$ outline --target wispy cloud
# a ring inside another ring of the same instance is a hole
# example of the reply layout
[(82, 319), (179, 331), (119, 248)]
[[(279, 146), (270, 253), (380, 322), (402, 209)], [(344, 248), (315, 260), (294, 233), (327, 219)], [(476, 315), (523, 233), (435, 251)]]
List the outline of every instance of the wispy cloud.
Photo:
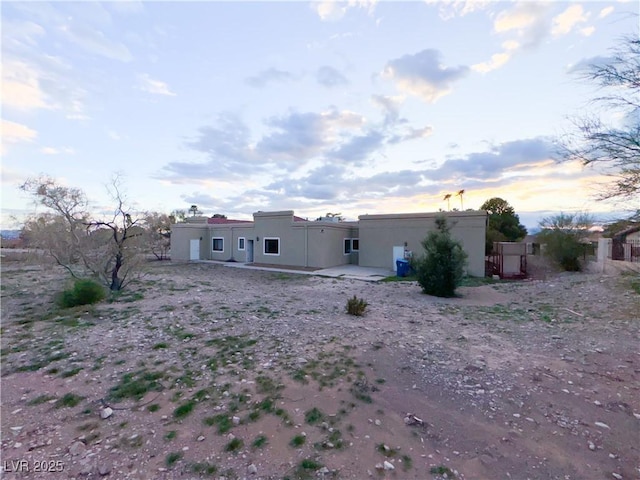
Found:
[(165, 82), (158, 80), (153, 79), (147, 74), (139, 74), (138, 77), (139, 89), (148, 93), (156, 95), (176, 96), (176, 94), (170, 90), (168, 86)]
[(427, 49), (413, 55), (408, 55), (389, 61), (383, 70), (383, 76), (394, 80), (401, 90), (421, 98), (427, 102), (432, 103), (451, 92), (454, 82), (464, 77), (469, 71), (469, 67), (465, 66), (451, 67), (444, 66), (441, 62), (441, 55), (439, 51), (432, 49)]
[(475, 64), (470, 68), (481, 73), (487, 73), (502, 67), (508, 63), (512, 58), (522, 50), (538, 47), (549, 35), (556, 38), (566, 35), (577, 29), (584, 36), (590, 36), (595, 30), (594, 26), (577, 27), (589, 19), (589, 13), (584, 11), (583, 7), (578, 4), (571, 5), (559, 14), (552, 16), (554, 4), (549, 2), (517, 2), (512, 6), (499, 12), (494, 20), (493, 27), (494, 33), (505, 36), (511, 37), (502, 43), (502, 50), (492, 55), (489, 60)]
[(447, 20), (460, 16), (464, 16), (470, 13), (487, 8), (490, 4), (495, 2), (492, 0), (424, 0), (427, 5), (435, 5), (439, 7), (439, 14), (442, 19)]
[(53, 108), (45, 99), (45, 95), (40, 85), (40, 76), (38, 71), (26, 63), (18, 61), (5, 60), (2, 70), (2, 103), (4, 107), (14, 108), (20, 110), (29, 110), (41, 108)]
[(266, 86), (271, 83), (279, 83), (291, 81), (295, 79), (294, 75), (289, 72), (276, 69), (277, 68), (269, 68), (254, 76), (246, 78), (245, 82), (252, 87), (261, 88)]
[(348, 85), (349, 83), (348, 79), (340, 72), (336, 69), (330, 66), (322, 66), (317, 70), (316, 77), (317, 82), (322, 85), (329, 88)]
[(614, 61), (614, 57), (602, 56), (593, 57), (585, 58), (574, 64), (568, 66), (567, 73), (583, 73), (592, 67), (602, 67), (610, 64)]
[(344, 17), (348, 10), (356, 8), (366, 10), (369, 14), (373, 14), (378, 0), (349, 0), (345, 1), (331, 0), (323, 0), (318, 2), (313, 2), (309, 5), (318, 15), (322, 21), (336, 21), (341, 19)]
[(1, 136), (2, 142), (0, 148), (0, 153), (6, 154), (8, 149), (8, 145), (23, 142), (32, 142), (37, 136), (37, 132), (34, 130), (22, 124), (2, 119), (1, 122)]
[(614, 7), (613, 6), (609, 6), (602, 9), (599, 14), (599, 18), (604, 18), (609, 15), (614, 11)]
[(39, 38), (45, 36), (46, 32), (44, 28), (37, 23), (30, 21), (9, 21), (2, 17), (2, 36), (3, 48), (12, 48), (31, 47), (37, 45)]
[(103, 32), (85, 25), (76, 25), (68, 23), (60, 27), (61, 32), (70, 40), (85, 50), (86, 52), (122, 62), (130, 62), (133, 58), (132, 54), (126, 46), (122, 43), (110, 40)]
[(393, 124), (397, 122), (399, 118), (399, 112), (400, 106), (404, 100), (404, 96), (388, 96), (373, 94), (371, 98), (372, 103), (383, 110), (384, 114), (384, 124), (387, 125)]
[(42, 154), (51, 155), (59, 155), (64, 154), (71, 155), (75, 154), (75, 150), (71, 147), (44, 147), (40, 150)]
[(578, 4), (575, 4), (570, 6), (560, 14), (553, 18), (553, 26), (551, 32), (553, 36), (558, 36), (565, 35), (571, 32), (578, 24), (586, 22), (588, 20), (589, 14), (585, 12), (582, 6)]
[(471, 68), (475, 71), (482, 73), (487, 73), (497, 69), (505, 65), (520, 48), (520, 44), (516, 41), (511, 40), (502, 43), (503, 51), (491, 56), (490, 60), (472, 65)]

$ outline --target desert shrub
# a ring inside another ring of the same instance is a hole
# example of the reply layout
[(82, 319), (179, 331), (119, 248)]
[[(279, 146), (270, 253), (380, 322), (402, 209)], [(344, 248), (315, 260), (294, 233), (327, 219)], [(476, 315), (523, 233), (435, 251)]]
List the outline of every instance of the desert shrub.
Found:
[(58, 297), (57, 302), (62, 308), (68, 308), (80, 305), (94, 304), (105, 298), (105, 291), (102, 285), (90, 279), (80, 279), (75, 281), (73, 287), (62, 291)]
[(359, 299), (355, 294), (353, 297), (348, 299), (347, 303), (346, 308), (348, 314), (356, 316), (360, 316), (364, 315), (366, 308), (369, 304), (363, 299)]
[(422, 243), (425, 254), (415, 262), (417, 281), (421, 286), (424, 293), (441, 297), (451, 297), (455, 295), (455, 289), (462, 283), (467, 256), (459, 241), (452, 238), (449, 227), (444, 216), (438, 216), (436, 220), (436, 230), (429, 233)]
[(560, 214), (545, 218), (539, 223), (543, 229), (538, 235), (539, 241), (545, 245), (544, 253), (550, 260), (566, 271), (582, 271), (582, 260), (585, 256), (587, 246), (584, 241), (588, 237), (590, 227), (594, 224), (591, 216), (585, 213), (569, 214), (560, 213)]

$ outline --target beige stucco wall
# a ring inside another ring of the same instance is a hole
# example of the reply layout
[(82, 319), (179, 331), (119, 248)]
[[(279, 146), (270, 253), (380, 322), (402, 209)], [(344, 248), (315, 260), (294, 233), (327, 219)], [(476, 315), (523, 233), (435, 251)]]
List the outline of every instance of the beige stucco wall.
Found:
[[(318, 268), (325, 268), (345, 264), (351, 261), (352, 255), (343, 255), (343, 238), (351, 238), (354, 224), (347, 222), (334, 223), (330, 222), (293, 222), (293, 211), (280, 211), (278, 212), (260, 212), (254, 213), (254, 236), (259, 239), (256, 243), (254, 262), (287, 266), (296, 266)], [(264, 253), (265, 238), (278, 238), (280, 246), (279, 255), (269, 255)]]
[[(347, 264), (354, 262), (354, 254), (344, 255), (344, 238), (357, 238), (357, 229), (354, 223), (350, 222), (341, 222), (337, 223), (327, 222), (308, 222), (307, 226), (296, 226), (295, 228), (308, 228), (308, 258), (307, 262), (309, 267), (325, 268)], [(357, 255), (355, 261), (357, 264)]]
[[(253, 224), (248, 223), (246, 224), (220, 224), (222, 225), (212, 224), (208, 225), (206, 248), (207, 250), (205, 258), (210, 260), (227, 261), (232, 259), (236, 261), (242, 262), (246, 261), (246, 249), (248, 245), (248, 240), (253, 239), (254, 235), (254, 231)], [(213, 251), (213, 238), (223, 238), (223, 252)], [(238, 237), (245, 237), (245, 250), (241, 252), (238, 248)]]
[(190, 259), (190, 239), (198, 239), (200, 243), (200, 259), (205, 259), (207, 254), (207, 245), (206, 241), (208, 234), (208, 230), (206, 225), (185, 223), (180, 223), (171, 225), (171, 248), (170, 255), (172, 260), (185, 261)]
[[(394, 214), (384, 215), (364, 215), (359, 217), (359, 233), (360, 243), (359, 262), (361, 266), (372, 267), (393, 268), (395, 261), (393, 257), (393, 247), (406, 245), (407, 249), (413, 252), (413, 256), (421, 256), (424, 252), (421, 243), (429, 231), (434, 230), (436, 217), (442, 213), (434, 212), (432, 213)], [(469, 212), (445, 212), (453, 237), (460, 241), (468, 255), (467, 274), (474, 276), (485, 277), (485, 258), (484, 251), (487, 214), (482, 210)]]

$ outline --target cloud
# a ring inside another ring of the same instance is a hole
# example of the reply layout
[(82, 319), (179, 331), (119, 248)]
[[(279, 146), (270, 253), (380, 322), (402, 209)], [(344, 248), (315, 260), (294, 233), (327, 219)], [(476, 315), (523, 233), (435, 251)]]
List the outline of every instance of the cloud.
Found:
[(24, 53), (17, 58), (13, 52), (4, 51), (2, 74), (2, 103), (3, 107), (21, 111), (29, 111), (41, 109), (63, 110), (68, 118), (87, 118), (84, 109), (85, 90), (77, 86), (77, 79), (71, 75), (71, 68), (63, 61), (57, 57), (31, 52)]
[(130, 62), (133, 58), (132, 54), (124, 44), (112, 41), (106, 37), (102, 31), (92, 28), (87, 25), (79, 25), (65, 24), (59, 28), (67, 37), (67, 38), (81, 47), (88, 52), (94, 54), (102, 56), (106, 58), (123, 62)]
[(520, 48), (520, 44), (516, 41), (511, 40), (503, 42), (502, 46), (504, 51), (493, 55), (489, 61), (484, 62), (472, 65), (470, 69), (482, 73), (487, 73), (505, 65)]
[(384, 143), (384, 136), (380, 131), (373, 130), (365, 134), (352, 137), (346, 142), (329, 152), (329, 157), (337, 159), (348, 164), (359, 166), (374, 152), (378, 150)]
[(267, 120), (267, 125), (276, 131), (261, 139), (257, 146), (257, 150), (267, 158), (285, 160), (302, 160), (315, 156), (329, 143), (329, 132), (326, 115), (312, 113), (299, 113), (295, 112), (288, 115), (279, 117), (273, 117)]
[(422, 128), (406, 128), (402, 133), (394, 135), (388, 139), (388, 144), (395, 144), (403, 142), (423, 138), (427, 138), (433, 133), (433, 129), (430, 125)]
[(71, 147), (62, 147), (58, 148), (52, 147), (44, 147), (40, 150), (42, 154), (51, 155), (69, 154), (70, 155), (75, 154), (75, 150)]
[(186, 141), (185, 146), (195, 152), (205, 155), (205, 162), (181, 161), (171, 162), (164, 166), (158, 177), (176, 183), (199, 181), (214, 179), (242, 180), (252, 175), (258, 175), (264, 172), (269, 168), (270, 162), (256, 156), (254, 147), (252, 147), (250, 130), (238, 116), (232, 113), (225, 112), (218, 115), (215, 125), (199, 127), (195, 137)]
[(377, 0), (349, 0), (345, 1), (327, 0), (317, 2), (313, 2), (309, 5), (318, 15), (322, 21), (336, 21), (342, 19), (349, 9), (355, 8), (367, 10), (370, 15), (373, 14)]
[(593, 26), (590, 26), (582, 28), (579, 31), (581, 35), (585, 36), (587, 37), (592, 35), (595, 31), (595, 27)]
[(301, 163), (323, 153), (325, 149), (330, 147), (339, 140), (339, 133), (341, 137), (351, 130), (360, 128), (364, 123), (364, 118), (353, 112), (332, 109), (321, 113), (309, 112), (301, 113), (293, 111), (285, 115), (272, 117), (266, 120), (265, 124), (273, 129), (272, 133), (266, 135), (257, 143), (256, 150), (259, 155), (274, 160), (294, 161)]
[(447, 20), (460, 16), (464, 16), (470, 13), (484, 9), (491, 4), (494, 0), (424, 0), (427, 5), (438, 5), (439, 9), (439, 14), (442, 19)]
[(14, 48), (31, 47), (36, 46), (38, 42), (38, 38), (45, 36), (46, 32), (44, 28), (40, 25), (31, 21), (9, 21), (2, 18), (2, 36), (3, 48)]
[(573, 74), (574, 73), (584, 73), (589, 70), (593, 67), (603, 67), (608, 65), (614, 62), (616, 60), (612, 57), (604, 56), (596, 56), (594, 57), (585, 58), (574, 64), (570, 65), (567, 69), (567, 73)]
[[(585, 186), (595, 177), (581, 168), (580, 164), (559, 166), (549, 157), (553, 147), (547, 138), (539, 137), (512, 141), (490, 146), (487, 150), (451, 158), (439, 165), (427, 168), (395, 170), (359, 175), (345, 162), (327, 156), (305, 172), (280, 171), (260, 186), (247, 188), (246, 177), (227, 186), (238, 194), (220, 195), (198, 192), (184, 197), (187, 203), (193, 203), (226, 213), (233, 212), (245, 213), (260, 210), (297, 208), (309, 216), (312, 211), (338, 211), (356, 216), (370, 209), (381, 211), (431, 211), (444, 206), (441, 201), (443, 192), (466, 188), (465, 206), (477, 207), (487, 198), (499, 194), (513, 202), (531, 195), (538, 196), (542, 206), (551, 192), (579, 181)], [(209, 178), (221, 179), (220, 175)], [(197, 173), (208, 173), (204, 170)]]
[(281, 83), (294, 80), (296, 78), (291, 73), (273, 68), (265, 69), (257, 75), (252, 77), (248, 77), (245, 81), (247, 84), (253, 87), (260, 88), (264, 87), (268, 84), (273, 83)]
[(614, 11), (614, 7), (613, 6), (609, 6), (602, 9), (599, 14), (598, 17), (602, 19), (609, 15)]
[(150, 78), (148, 74), (138, 74), (139, 89), (148, 93), (159, 95), (172, 96), (177, 95), (169, 89), (168, 85), (164, 82)]
[(506, 172), (513, 169), (536, 166), (549, 161), (553, 151), (553, 145), (545, 138), (534, 138), (507, 142), (493, 147), (487, 152), (473, 153), (463, 157), (448, 159), (439, 167), (429, 172), (429, 179), (439, 181), (449, 179), (461, 179), (486, 181), (499, 178)]
[(5, 59), (2, 70), (2, 102), (3, 106), (13, 108), (20, 110), (30, 110), (40, 108), (52, 108), (45, 100), (45, 95), (40, 86), (40, 76), (38, 71), (29, 65), (23, 62), (8, 60)]
[(578, 24), (586, 22), (588, 20), (589, 14), (584, 12), (583, 6), (575, 4), (570, 6), (560, 14), (553, 18), (553, 26), (551, 32), (554, 37), (569, 34)]
[(433, 49), (427, 49), (413, 55), (408, 55), (389, 61), (383, 70), (383, 76), (393, 79), (401, 90), (422, 98), (426, 102), (432, 103), (451, 92), (453, 83), (468, 74), (469, 68), (465, 66), (447, 67), (440, 62), (441, 53)]
[[(473, 70), (482, 73), (487, 73), (505, 65), (518, 53), (522, 50), (536, 47), (550, 34), (556, 38), (569, 33), (581, 23), (586, 22), (589, 16), (580, 5), (571, 5), (562, 12), (554, 17), (551, 16), (553, 4), (549, 2), (518, 2), (513, 7), (501, 11), (494, 19), (493, 29), (496, 34), (512, 36), (502, 43), (502, 51), (493, 54), (489, 60), (472, 65)], [(587, 26), (578, 30), (582, 35), (589, 36), (595, 31), (595, 27)]]
[(400, 106), (404, 100), (404, 97), (400, 96), (371, 95), (371, 99), (372, 103), (383, 110), (384, 114), (384, 121), (385, 125), (395, 124), (399, 119), (399, 110)]
[[(180, 184), (190, 178), (194, 181), (208, 182), (214, 179), (236, 180), (252, 178), (257, 181), (261, 178), (297, 174), (321, 162), (339, 161), (342, 166), (359, 167), (375, 160), (377, 156), (385, 156), (385, 146), (428, 137), (432, 132), (432, 126), (411, 127), (406, 120), (395, 119), (380, 125), (368, 126), (365, 117), (355, 112), (331, 108), (322, 112), (306, 112), (290, 111), (284, 114), (266, 118), (263, 122), (267, 130), (258, 138), (254, 139), (248, 126), (234, 114), (227, 113), (219, 115), (215, 124), (201, 127), (193, 138), (187, 140), (186, 145), (190, 150), (205, 155), (204, 161), (182, 161), (172, 162), (164, 166), (160, 178)], [(373, 100), (393, 110), (400, 97), (389, 97), (379, 96)]]
[(1, 122), (1, 126), (2, 136), (1, 134), (2, 143), (0, 147), (0, 151), (3, 155), (7, 153), (7, 149), (8, 145), (23, 142), (32, 142), (37, 136), (37, 132), (25, 125), (2, 119)]
[(502, 34), (507, 32), (516, 34), (519, 43), (525, 48), (531, 48), (537, 46), (548, 34), (550, 30), (550, 24), (548, 16), (553, 5), (551, 3), (533, 2), (518, 2), (510, 9), (501, 11), (496, 17), (494, 21), (494, 32)]
[(323, 66), (318, 69), (316, 75), (316, 79), (318, 83), (328, 88), (341, 86), (348, 85), (349, 83), (348, 79), (341, 73), (336, 69), (330, 66)]

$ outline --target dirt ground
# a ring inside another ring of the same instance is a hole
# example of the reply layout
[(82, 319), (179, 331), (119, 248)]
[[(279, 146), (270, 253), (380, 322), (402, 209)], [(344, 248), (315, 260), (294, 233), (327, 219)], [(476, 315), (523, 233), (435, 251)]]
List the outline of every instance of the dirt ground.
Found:
[[(640, 479), (640, 296), (631, 287), (632, 275), (547, 274), (544, 280), (494, 283), (459, 288), (459, 298), (440, 299), (422, 294), (416, 282), (370, 282), (228, 268), (215, 264), (150, 262), (145, 278), (117, 297), (94, 306), (62, 310), (53, 304), (54, 294), (65, 286), (65, 273), (56, 267), (5, 257), (2, 263), (2, 477), (8, 479), (197, 479), (314, 479)], [(346, 300), (354, 294), (370, 303), (363, 317), (346, 315)]]

